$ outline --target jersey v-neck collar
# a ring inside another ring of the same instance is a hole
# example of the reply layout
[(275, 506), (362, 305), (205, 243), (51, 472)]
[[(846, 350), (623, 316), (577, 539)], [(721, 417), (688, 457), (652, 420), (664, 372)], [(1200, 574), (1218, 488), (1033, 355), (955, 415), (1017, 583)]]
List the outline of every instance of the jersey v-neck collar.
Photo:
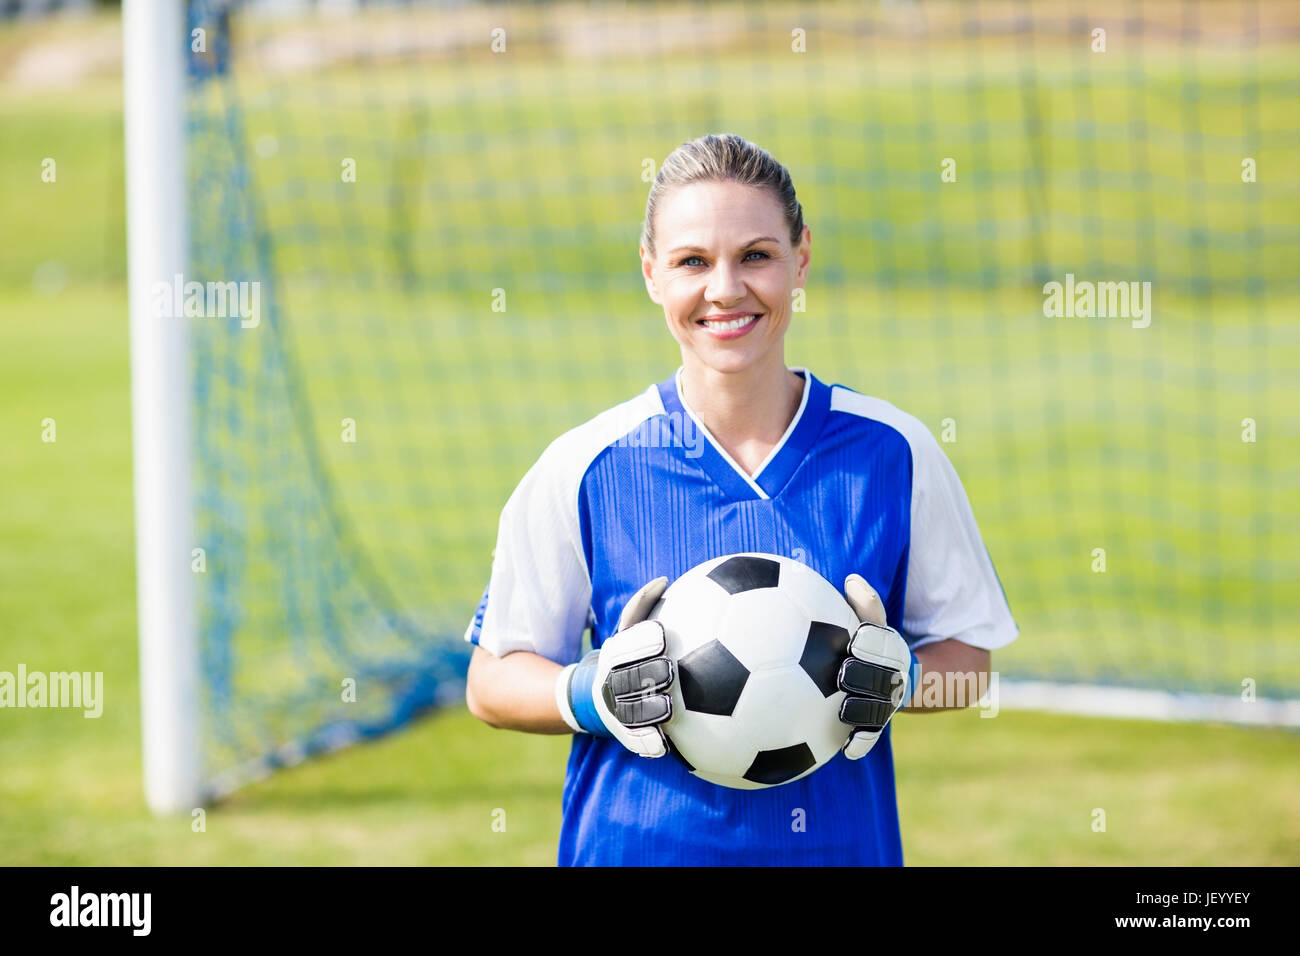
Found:
[(820, 432), (830, 407), (830, 387), (820, 382), (805, 368), (790, 368), (804, 377), (805, 385), (800, 405), (785, 433), (752, 477), (722, 448), (681, 396), (679, 367), (671, 377), (657, 385), (666, 414), (678, 420), (673, 427), (684, 427), (687, 417), (704, 439), (701, 448), (699, 463), (730, 498), (739, 499), (768, 499), (780, 493), (808, 454)]

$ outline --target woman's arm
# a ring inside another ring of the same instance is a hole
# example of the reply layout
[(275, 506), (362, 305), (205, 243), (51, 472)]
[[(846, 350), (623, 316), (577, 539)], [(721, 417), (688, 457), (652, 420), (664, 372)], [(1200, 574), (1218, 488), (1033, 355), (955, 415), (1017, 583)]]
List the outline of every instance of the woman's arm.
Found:
[[(561, 717), (555, 699), (555, 682), (562, 666), (536, 654), (519, 650), (500, 658), (476, 646), (469, 667), (466, 691), (467, 706), (474, 716), (496, 728), (548, 734), (564, 734), (573, 732)], [(989, 685), (990, 651), (950, 639), (925, 646), (916, 652), (921, 668), (920, 688), (903, 712), (931, 712), (964, 708), (974, 704)]]
[(547, 734), (572, 734), (572, 730), (560, 715), (556, 700), (555, 682), (562, 667), (549, 659), (528, 651), (515, 651), (500, 657), (475, 646), (467, 675), (466, 700), (471, 714), (495, 728)]
[(937, 711), (963, 708), (974, 705), (989, 685), (991, 654), (987, 649), (975, 647), (955, 639), (948, 639), (926, 645), (914, 652), (921, 666), (919, 689), (900, 713)]
[[(562, 667), (542, 656), (519, 650), (501, 657), (475, 646), (467, 675), (466, 700), (471, 714), (496, 728), (548, 734), (565, 734), (573, 732), (560, 715), (555, 698), (555, 681)], [(931, 712), (963, 708), (973, 705), (988, 686), (991, 661), (990, 651), (950, 639), (926, 645), (915, 652), (921, 666), (920, 688), (903, 712)]]

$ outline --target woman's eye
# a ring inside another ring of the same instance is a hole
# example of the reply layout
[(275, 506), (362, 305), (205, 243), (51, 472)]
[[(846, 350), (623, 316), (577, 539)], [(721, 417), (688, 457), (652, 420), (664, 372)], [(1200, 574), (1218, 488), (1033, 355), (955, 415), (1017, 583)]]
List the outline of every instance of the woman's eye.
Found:
[[(693, 255), (684, 258), (678, 262), (678, 266), (685, 266), (689, 267), (693, 265), (693, 260), (704, 261), (698, 256)], [(770, 258), (767, 253), (755, 250), (747, 254), (745, 258), (748, 260), (749, 256), (757, 255), (765, 258)]]

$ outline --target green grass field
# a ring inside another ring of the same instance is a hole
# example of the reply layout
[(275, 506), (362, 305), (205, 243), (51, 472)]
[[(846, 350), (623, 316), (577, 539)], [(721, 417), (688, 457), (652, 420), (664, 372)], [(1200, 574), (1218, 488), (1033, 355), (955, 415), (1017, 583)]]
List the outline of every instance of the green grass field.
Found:
[[(33, 91), (0, 74), (0, 213), (7, 251), (0, 261), (0, 651), (0, 669), (104, 671), (106, 704), (99, 720), (60, 710), (0, 710), (0, 864), (550, 864), (554, 858), (567, 740), (494, 731), (454, 708), (393, 736), (288, 770), (239, 791), (194, 831), (189, 819), (155, 820), (145, 812), (141, 787), (119, 76), (108, 67), (66, 88)], [(847, 235), (838, 253), (833, 229), (824, 241), (832, 279), (809, 289), (835, 302), (827, 325), (792, 335), (790, 361), (821, 370), (864, 368), (881, 349), (892, 359), (874, 389), (863, 375), (826, 375), (891, 399), (932, 425), (957, 408), (964, 437), (948, 450), (965, 481), (1023, 632), (1001, 662), (1210, 677), (1256, 673), (1266, 685), (1294, 688), (1300, 670), (1293, 587), (1297, 455), (1296, 298), (1219, 297), (1208, 334), (1188, 296), (1168, 299), (1171, 321), (1146, 339), (1096, 324), (1051, 330), (1049, 353), (1024, 290), (952, 296), (906, 282), (884, 294), (843, 274), (878, 247)], [(1300, 862), (1300, 737), (1284, 731), (1075, 718), (1005, 711), (992, 721), (971, 713), (899, 718), (894, 734), (905, 854), (909, 864), (1293, 865)], [(587, 288), (564, 295), (571, 322), (623, 302), (648, 324), (627, 336), (645, 352), (573, 393), (564, 390), (582, 361), (571, 353), (572, 330), (539, 325), (496, 375), (547, 359), (545, 413), (520, 425), (505, 459), (478, 460), (486, 489), (478, 505), (455, 512), (431, 489), (463, 554), (447, 587), (472, 610), (500, 500), (552, 432), (643, 386), (618, 375), (674, 361), (643, 293)], [(400, 571), (421, 533), (359, 494), (349, 502), (379, 560)], [(309, 317), (296, 327), (327, 430), (338, 417), (323, 386), (335, 360), (310, 333), (329, 316), (308, 286), (298, 294)], [(899, 275), (925, 266), (924, 192), (891, 205)], [(1062, 238), (1050, 261), (1119, 261), (1128, 240), (1099, 226), (1100, 252)], [(437, 329), (440, 347), (454, 354), (494, 335), (493, 319)], [(842, 183), (812, 183), (800, 193), (807, 209), (844, 207), (856, 195)], [(846, 91), (843, 115), (905, 109), (898, 89), (883, 89), (875, 102)], [(3, 58), (55, 35), (42, 25), (0, 28)], [(117, 21), (101, 16), (67, 29), (83, 46), (117, 42)], [(1246, 414), (1265, 422), (1279, 442), (1257, 450), (1233, 439)], [(601, 90), (600, 116), (616, 115), (635, 87), (617, 74)], [(979, 267), (981, 248), (973, 233), (949, 247), (948, 268)], [(566, 250), (576, 275), (635, 267)], [(1089, 548), (1111, 544), (1115, 571), (1104, 578), (1087, 573)], [(872, 339), (840, 355), (853, 313), (873, 316), (863, 327)], [(339, 474), (362, 481), (394, 465), (338, 461)], [(420, 359), (394, 348), (393, 363), (366, 371), (419, 374)], [(1069, 203), (1075, 157), (1060, 155), (1057, 202)], [(1295, 201), (1265, 211), (1272, 228), (1294, 227)], [(638, 202), (627, 183), (585, 200), (596, 203)], [(937, 98), (940, 118), (965, 117), (970, 101)], [(958, 202), (946, 215), (975, 224), (985, 207)], [(683, 104), (684, 121), (704, 123), (716, 104)], [(995, 246), (1000, 269), (1021, 249), (1013, 237)], [(1077, 105), (1065, 74), (1046, 96)], [(58, 183), (40, 182), (42, 158), (58, 158)], [(1279, 265), (1232, 256), (1225, 272)], [(1286, 140), (1269, 157), (1275, 169), (1300, 149)], [(1153, 112), (1169, 105), (1156, 74), (1149, 95)], [(417, 429), (392, 436), (408, 449), (428, 437)], [(387, 290), (368, 309), (381, 313), (401, 297)], [(1082, 635), (1077, 622), (1101, 619), (1106, 633)], [(887, 153), (890, 166), (907, 167), (906, 144)], [(44, 419), (56, 420), (57, 442), (41, 441)], [(527, 273), (529, 251), (502, 252)], [(994, 84), (985, 103), (1011, 111)], [(939, 88), (960, 82), (940, 69), (932, 74)], [(1282, 75), (1282, 61), (1263, 61), (1263, 75)], [(1154, 481), (1155, 452), (1173, 459)], [(1096, 808), (1106, 811), (1106, 832), (1092, 830)], [(1183, 196), (1171, 199), (1170, 218), (1184, 216)], [(448, 434), (458, 423), (439, 421), (428, 434)], [(1114, 213), (1127, 199), (1102, 190)], [(1211, 388), (1198, 370), (1213, 355)], [(1128, 639), (1135, 618), (1146, 641)], [(1221, 208), (1230, 226), (1239, 207)]]

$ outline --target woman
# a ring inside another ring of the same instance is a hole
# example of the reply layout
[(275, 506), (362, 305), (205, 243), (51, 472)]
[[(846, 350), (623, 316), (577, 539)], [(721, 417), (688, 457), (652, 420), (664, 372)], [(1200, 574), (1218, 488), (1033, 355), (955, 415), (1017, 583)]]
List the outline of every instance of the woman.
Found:
[[(466, 691), (471, 712), (494, 727), (574, 735), (563, 793), (559, 864), (902, 864), (888, 720), (906, 695), (908, 709), (937, 710), (970, 703), (931, 693), (930, 675), (988, 673), (990, 652), (1018, 634), (956, 473), (924, 425), (890, 405), (784, 365), (783, 339), (790, 322), (793, 289), (805, 287), (810, 259), (810, 237), (787, 170), (763, 150), (736, 135), (709, 135), (680, 146), (664, 163), (649, 193), (640, 252), (646, 287), (681, 348), (682, 365), (673, 376), (556, 439), (524, 477), (503, 509), (490, 582), (466, 637), (475, 644)], [(667, 583), (705, 559), (736, 552), (780, 553), (802, 559), (829, 580), (845, 582), (846, 595), (863, 621), (841, 680), (852, 703), (844, 720), (855, 727), (844, 753), (803, 779), (761, 791), (730, 790), (701, 781), (666, 753), (659, 725), (668, 715), (662, 627), (644, 619)], [(634, 691), (610, 707), (602, 690), (612, 672)], [(867, 690), (882, 675), (897, 690), (883, 702)], [(593, 651), (583, 656), (580, 637), (590, 626)], [(686, 441), (694, 428), (705, 441)], [(917, 685), (917, 663), (928, 679)], [(852, 688), (854, 667), (864, 680)]]

